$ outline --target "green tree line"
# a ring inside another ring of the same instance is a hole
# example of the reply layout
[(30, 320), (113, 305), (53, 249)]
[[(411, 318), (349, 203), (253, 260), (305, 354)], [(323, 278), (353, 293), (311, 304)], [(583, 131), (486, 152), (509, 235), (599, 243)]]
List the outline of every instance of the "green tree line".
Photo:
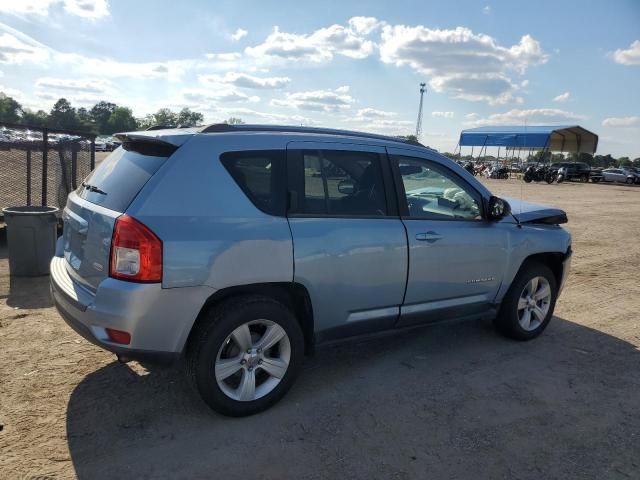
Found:
[(89, 109), (82, 107), (76, 108), (65, 98), (58, 99), (49, 112), (41, 110), (34, 111), (24, 107), (15, 99), (0, 92), (0, 122), (15, 123), (35, 127), (44, 127), (89, 132), (108, 135), (118, 132), (140, 130), (159, 125), (170, 127), (183, 126), (195, 126), (203, 123), (204, 118), (201, 113), (193, 111), (185, 107), (177, 113), (167, 108), (162, 108), (155, 113), (137, 119), (130, 108), (105, 101), (100, 101)]

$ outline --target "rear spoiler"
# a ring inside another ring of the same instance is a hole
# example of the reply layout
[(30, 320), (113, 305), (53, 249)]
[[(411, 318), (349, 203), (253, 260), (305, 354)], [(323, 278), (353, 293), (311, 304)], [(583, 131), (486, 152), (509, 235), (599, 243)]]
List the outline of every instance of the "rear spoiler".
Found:
[(122, 142), (122, 148), (126, 150), (138, 153), (147, 156), (167, 157), (173, 154), (178, 147), (166, 141), (154, 137), (131, 134), (116, 134), (115, 137)]

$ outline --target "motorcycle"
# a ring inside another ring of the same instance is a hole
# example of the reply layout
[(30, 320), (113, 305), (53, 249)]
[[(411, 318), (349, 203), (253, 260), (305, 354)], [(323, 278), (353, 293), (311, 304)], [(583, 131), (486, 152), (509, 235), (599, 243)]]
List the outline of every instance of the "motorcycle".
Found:
[(562, 183), (567, 177), (567, 171), (566, 167), (561, 167), (558, 169), (557, 176), (557, 180), (556, 178), (557, 183)]
[(495, 167), (491, 169), (489, 173), (488, 178), (499, 179), (508, 179), (509, 175), (509, 170), (505, 167)]
[(556, 178), (557, 171), (546, 166), (534, 167), (536, 166), (529, 166), (525, 171), (523, 179), (526, 183), (531, 183), (532, 181), (539, 182), (544, 181), (549, 184), (553, 183)]
[(470, 162), (467, 162), (464, 166), (465, 170), (466, 170), (471, 174), (475, 176), (476, 174), (474, 165)]

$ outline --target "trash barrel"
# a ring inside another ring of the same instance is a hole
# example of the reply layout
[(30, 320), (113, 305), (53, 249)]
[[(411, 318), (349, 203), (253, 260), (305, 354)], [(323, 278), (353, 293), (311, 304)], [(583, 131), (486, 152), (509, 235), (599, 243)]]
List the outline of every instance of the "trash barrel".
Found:
[(49, 264), (55, 253), (57, 234), (57, 216), (58, 208), (45, 206), (23, 206), (19, 207), (9, 207), (2, 210), (6, 224), (10, 275), (15, 276), (36, 276), (49, 274)]

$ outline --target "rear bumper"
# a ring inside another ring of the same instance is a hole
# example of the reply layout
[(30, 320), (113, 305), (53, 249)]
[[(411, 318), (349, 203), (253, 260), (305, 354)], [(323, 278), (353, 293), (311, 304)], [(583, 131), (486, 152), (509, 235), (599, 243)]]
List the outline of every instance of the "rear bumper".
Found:
[[(121, 281), (109, 278), (102, 281), (95, 293), (90, 292), (72, 280), (66, 269), (66, 260), (61, 257), (54, 257), (51, 262), (50, 290), (53, 301), (57, 309), (67, 324), (80, 335), (102, 348), (127, 358), (154, 363), (170, 363), (180, 357), (190, 330), (202, 306), (214, 290), (205, 287), (195, 287), (168, 289), (163, 289), (160, 284), (140, 284)], [(109, 341), (105, 328), (113, 328), (131, 333), (131, 343), (126, 346)]]

